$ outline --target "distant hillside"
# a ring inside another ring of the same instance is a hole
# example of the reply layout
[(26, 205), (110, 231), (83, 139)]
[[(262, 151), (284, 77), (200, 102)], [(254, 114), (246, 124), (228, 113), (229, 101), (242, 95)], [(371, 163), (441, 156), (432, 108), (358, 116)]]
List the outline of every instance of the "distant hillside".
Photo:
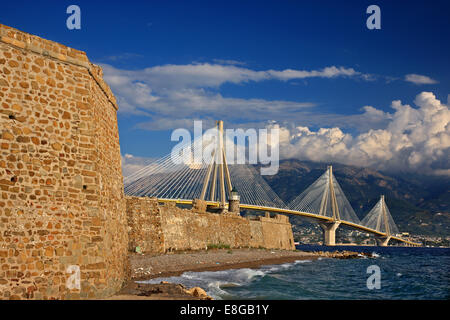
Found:
[[(365, 215), (379, 199), (380, 194), (385, 194), (387, 204), (398, 227), (402, 231), (425, 235), (450, 235), (450, 179), (439, 177), (404, 176), (398, 177), (371, 169), (337, 164), (333, 164), (333, 171), (335, 176), (360, 219), (362, 219)], [(327, 164), (292, 159), (281, 161), (278, 174), (273, 176), (263, 176), (268, 183), (283, 200), (288, 203), (315, 181), (327, 169)]]

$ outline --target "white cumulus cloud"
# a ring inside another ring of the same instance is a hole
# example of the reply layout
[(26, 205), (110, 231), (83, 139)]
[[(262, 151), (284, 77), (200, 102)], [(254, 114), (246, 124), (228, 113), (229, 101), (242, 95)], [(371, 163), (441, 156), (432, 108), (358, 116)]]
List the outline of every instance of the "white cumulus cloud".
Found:
[[(157, 130), (163, 130), (162, 125), (174, 123), (171, 121), (162, 121), (162, 119), (192, 119), (201, 114), (203, 119), (219, 119), (231, 120), (247, 118), (253, 121), (264, 121), (268, 119), (289, 120), (293, 117), (310, 116), (305, 113), (307, 109), (316, 106), (315, 102), (307, 101), (269, 100), (257, 98), (245, 98), (224, 97), (217, 88), (226, 83), (240, 84), (270, 80), (287, 81), (296, 79), (315, 78), (357, 77), (365, 79), (363, 74), (351, 68), (331, 66), (318, 70), (267, 70), (257, 71), (234, 64), (202, 63), (193, 63), (184, 65), (175, 65), (171, 64), (136, 70), (127, 70), (119, 69), (107, 64), (102, 64), (105, 79), (110, 86), (117, 98), (120, 112), (124, 114), (130, 114), (146, 116), (152, 120), (139, 124), (140, 129)], [(165, 129), (173, 129), (172, 126)]]
[(425, 84), (436, 84), (437, 82), (437, 81), (427, 76), (415, 74), (408, 74), (406, 75), (405, 76), (405, 81), (413, 83), (418, 85)]
[(403, 104), (399, 101), (392, 101), (392, 108), (396, 111), (392, 114), (382, 112), (371, 107), (366, 109), (370, 115), (386, 118), (387, 126), (382, 129), (371, 129), (356, 136), (344, 132), (339, 128), (322, 128), (313, 132), (306, 127), (296, 127), (292, 129), (281, 127), (280, 142), (280, 153), (283, 158), (296, 158), (307, 160), (325, 162), (334, 162), (365, 167), (372, 167), (376, 169), (390, 171), (413, 171), (428, 174), (443, 174), (450, 175), (450, 112), (448, 106), (440, 102), (432, 92), (422, 92), (413, 100), (417, 108)]
[[(314, 131), (305, 126), (289, 127), (273, 121), (265, 127), (269, 130), (273, 128), (279, 129), (279, 137), (280, 159), (287, 159), (293, 158), (321, 162), (335, 162), (363, 167), (371, 167), (378, 170), (397, 172), (418, 172), (423, 174), (450, 175), (450, 112), (449, 107), (438, 100), (432, 92), (422, 92), (416, 96), (414, 102), (416, 107), (405, 104), (398, 100), (393, 101), (391, 105), (394, 113), (388, 113), (369, 106), (364, 107), (365, 112), (355, 120), (360, 121), (366, 121), (377, 124), (384, 123), (384, 127), (376, 129), (370, 128), (366, 131), (357, 135), (346, 133), (339, 127), (323, 128)], [(152, 159), (134, 156), (127, 154), (122, 157), (124, 177), (136, 171), (151, 163)], [(189, 120), (185, 123), (177, 123), (177, 125), (188, 125)], [(373, 122), (369, 121), (370, 117), (376, 118)], [(210, 127), (205, 125), (204, 130)]]
[(124, 177), (126, 177), (135, 172), (145, 167), (151, 163), (155, 160), (154, 158), (140, 157), (135, 156), (131, 154), (124, 154), (126, 155), (122, 155), (122, 172)]

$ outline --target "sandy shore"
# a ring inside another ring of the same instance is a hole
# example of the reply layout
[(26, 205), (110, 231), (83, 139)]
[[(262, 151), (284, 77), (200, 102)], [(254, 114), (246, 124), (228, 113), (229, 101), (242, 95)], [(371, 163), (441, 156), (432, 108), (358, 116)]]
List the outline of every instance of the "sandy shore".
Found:
[(316, 259), (319, 254), (297, 251), (276, 250), (254, 249), (236, 249), (232, 250), (222, 249), (205, 251), (191, 252), (153, 256), (134, 254), (130, 256), (130, 261), (132, 273), (132, 278), (136, 280), (142, 280), (160, 277), (176, 276), (188, 271), (213, 271), (240, 268), (256, 268), (262, 265), (273, 264), (278, 264), (305, 259)]
[(223, 249), (214, 249), (214, 250), (190, 252), (185, 252), (161, 255), (130, 254), (131, 275), (132, 279), (118, 294), (108, 299), (128, 300), (133, 299), (150, 299), (154, 300), (167, 299), (209, 299), (201, 288), (191, 291), (179, 284), (166, 283), (156, 284), (139, 284), (135, 281), (146, 280), (154, 278), (176, 276), (188, 271), (214, 271), (230, 269), (247, 268), (257, 268), (263, 265), (281, 264), (291, 262), (298, 260), (313, 260), (320, 257), (341, 258), (357, 258), (359, 253), (351, 252), (310, 252), (279, 250), (255, 249), (235, 249), (231, 250)]

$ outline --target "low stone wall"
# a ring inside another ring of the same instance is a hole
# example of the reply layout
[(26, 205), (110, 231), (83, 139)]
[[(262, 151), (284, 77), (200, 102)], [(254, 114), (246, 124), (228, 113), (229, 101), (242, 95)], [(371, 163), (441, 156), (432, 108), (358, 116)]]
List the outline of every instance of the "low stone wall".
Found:
[(250, 247), (258, 247), (294, 250), (292, 229), (287, 217), (278, 215), (273, 218), (267, 217), (260, 217), (256, 220), (252, 220), (233, 214), (218, 214), (205, 212), (206, 205), (197, 199), (192, 210), (179, 208), (174, 204), (159, 205), (156, 199), (133, 197), (127, 197), (127, 207), (130, 249), (135, 250), (137, 246), (145, 253), (162, 253), (175, 250), (198, 250), (205, 249), (209, 246), (225, 245), (231, 248)]
[(162, 231), (160, 211), (158, 203), (154, 199), (148, 198), (126, 197), (126, 208), (128, 220), (128, 231), (129, 239), (128, 246), (130, 251), (135, 251), (137, 246), (144, 252), (161, 253), (165, 252), (164, 243), (164, 236)]
[(260, 217), (256, 220), (250, 220), (251, 239), (250, 244), (251, 247), (262, 247), (270, 249), (295, 249), (292, 229), (288, 216), (277, 215), (272, 219), (267, 212), (265, 217)]
[(249, 245), (250, 239), (248, 220), (233, 214), (217, 214), (177, 208), (174, 204), (166, 204), (160, 207), (161, 217), (161, 224), (164, 235), (164, 246), (166, 251), (177, 250), (195, 250), (206, 249), (208, 245), (227, 245), (233, 248), (245, 247)]

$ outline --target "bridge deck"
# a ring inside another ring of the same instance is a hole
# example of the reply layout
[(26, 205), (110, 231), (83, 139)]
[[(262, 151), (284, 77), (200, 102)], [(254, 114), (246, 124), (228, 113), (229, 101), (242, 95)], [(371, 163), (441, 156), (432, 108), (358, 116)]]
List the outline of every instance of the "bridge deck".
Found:
[[(333, 220), (331, 217), (323, 216), (312, 213), (304, 212), (282, 208), (268, 207), (259, 206), (247, 204), (240, 204), (240, 208), (258, 211), (270, 212), (293, 215), (300, 216), (313, 219), (320, 223), (321, 222), (332, 222)], [(384, 237), (388, 235), (378, 231), (361, 225), (346, 221), (342, 220), (340, 222), (341, 225), (345, 225), (364, 232), (373, 234), (377, 236)], [(158, 198), (158, 201), (163, 202), (173, 202), (179, 204), (185, 204), (192, 205), (193, 200), (185, 199), (164, 199)], [(420, 246), (421, 244), (410, 241), (397, 236), (391, 236), (391, 239), (409, 244), (415, 246)], [(206, 201), (208, 205), (219, 207), (221, 203), (214, 201)]]

